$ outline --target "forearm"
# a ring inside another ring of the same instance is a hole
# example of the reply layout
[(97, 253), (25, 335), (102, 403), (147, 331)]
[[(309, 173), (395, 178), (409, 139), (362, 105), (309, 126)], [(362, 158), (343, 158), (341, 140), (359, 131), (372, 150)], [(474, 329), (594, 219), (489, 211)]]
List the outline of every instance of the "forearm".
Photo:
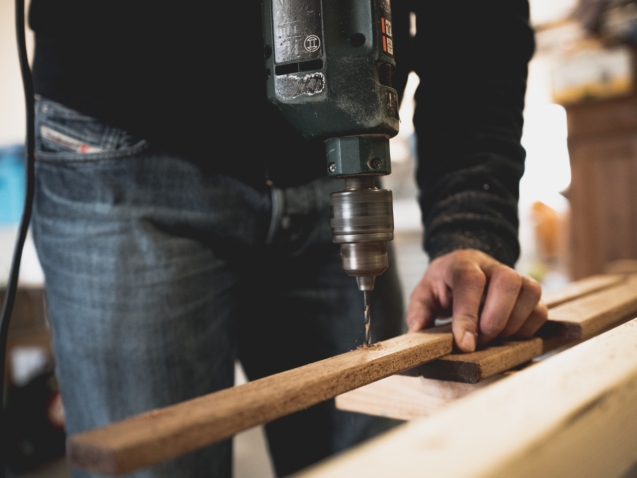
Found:
[(533, 35), (528, 23), (528, 3), (520, 0), (490, 1), (465, 0), (457, 2), (418, 2), (414, 4), (418, 30), (414, 43), (413, 65), (420, 78), (420, 85), (416, 94), (417, 107), (414, 122), (418, 138), (420, 199), (426, 231), (425, 247), (432, 260), (456, 249), (478, 249), (509, 265), (513, 265), (519, 254), (517, 205), (519, 181), (523, 173), (525, 153), (520, 143), (528, 61), (533, 51)]

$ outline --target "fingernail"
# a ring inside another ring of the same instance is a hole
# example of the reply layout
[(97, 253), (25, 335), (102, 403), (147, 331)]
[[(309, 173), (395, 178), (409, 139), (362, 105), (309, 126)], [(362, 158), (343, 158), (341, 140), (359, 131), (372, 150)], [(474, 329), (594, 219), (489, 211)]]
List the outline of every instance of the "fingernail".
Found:
[(472, 352), (475, 350), (476, 346), (476, 335), (473, 333), (469, 331), (465, 331), (463, 338), (461, 343), (462, 347), (465, 351)]

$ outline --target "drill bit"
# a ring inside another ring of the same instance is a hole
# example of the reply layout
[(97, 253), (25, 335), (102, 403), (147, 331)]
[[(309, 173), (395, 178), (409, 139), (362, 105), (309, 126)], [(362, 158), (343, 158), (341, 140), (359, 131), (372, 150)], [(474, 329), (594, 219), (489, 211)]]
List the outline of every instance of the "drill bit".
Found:
[(371, 292), (367, 290), (363, 291), (364, 297), (364, 305), (365, 327), (366, 332), (365, 341), (365, 346), (371, 346), (371, 332), (370, 325), (371, 321), (370, 308), (370, 296)]

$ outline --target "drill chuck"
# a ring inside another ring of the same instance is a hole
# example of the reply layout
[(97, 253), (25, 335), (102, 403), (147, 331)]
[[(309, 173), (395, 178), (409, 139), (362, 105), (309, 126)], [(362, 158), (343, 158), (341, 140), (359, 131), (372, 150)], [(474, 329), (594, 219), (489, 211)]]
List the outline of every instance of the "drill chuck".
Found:
[(392, 240), (394, 227), (391, 191), (375, 187), (373, 176), (345, 177), (345, 190), (330, 194), (331, 226), (334, 243), (340, 244), (343, 269), (347, 274), (356, 277), (360, 291), (368, 291), (373, 289), (376, 276), (381, 274), (388, 268), (388, 249), (387, 242)]

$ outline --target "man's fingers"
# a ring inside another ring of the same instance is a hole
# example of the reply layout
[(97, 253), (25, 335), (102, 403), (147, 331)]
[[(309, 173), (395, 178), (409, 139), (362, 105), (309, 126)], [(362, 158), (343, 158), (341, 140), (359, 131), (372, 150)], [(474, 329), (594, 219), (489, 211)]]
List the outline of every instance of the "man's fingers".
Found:
[(408, 310), (406, 316), (407, 325), (410, 332), (417, 331), (425, 328), (431, 324), (436, 317), (438, 310), (438, 305), (433, 288), (433, 284), (426, 280), (422, 280), (417, 286), (411, 296)]
[(479, 251), (469, 249), (451, 252), (432, 261), (423, 278), (412, 294), (406, 320), (411, 331), (419, 330), (431, 324), (442, 311), (452, 310), (452, 327), (455, 343), (462, 352), (471, 352), (475, 350), (478, 342), (485, 343), (498, 336), (530, 337), (543, 325), (547, 318), (546, 306), (538, 303), (541, 293), (540, 285), (528, 278), (524, 278), (511, 268), (504, 265), (488, 255)]
[[(499, 335), (509, 325), (509, 319), (518, 304), (518, 298), (521, 294), (523, 283), (522, 277), (514, 270), (506, 266), (501, 265), (492, 269), (486, 298), (480, 319), (480, 342), (483, 343), (487, 342)], [(527, 311), (527, 317), (535, 304), (532, 304)], [(518, 329), (522, 324), (525, 316), (518, 325)]]
[(477, 343), (479, 310), (486, 283), (486, 277), (478, 265), (472, 262), (462, 262), (453, 268), (451, 272), (451, 285), (453, 293), (453, 308), (452, 329), (456, 344), (464, 352), (471, 352), (475, 350)]
[(540, 300), (541, 294), (541, 286), (533, 279), (526, 277), (522, 277), (522, 285), (516, 303), (505, 327), (500, 335), (505, 338), (514, 335), (522, 326), (529, 317)]
[(540, 302), (535, 307), (532, 312), (524, 323), (514, 336), (518, 338), (525, 339), (531, 338), (547, 320), (548, 316), (548, 310), (545, 304)]

